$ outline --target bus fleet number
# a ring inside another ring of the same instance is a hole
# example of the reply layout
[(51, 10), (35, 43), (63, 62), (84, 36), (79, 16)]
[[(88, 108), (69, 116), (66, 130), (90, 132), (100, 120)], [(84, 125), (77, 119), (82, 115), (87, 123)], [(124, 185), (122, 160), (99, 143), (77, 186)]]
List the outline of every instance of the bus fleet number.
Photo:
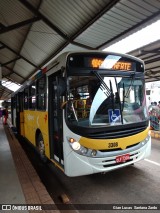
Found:
[(111, 148), (118, 147), (118, 142), (112, 142), (114, 143), (109, 143), (108, 146), (108, 148)]

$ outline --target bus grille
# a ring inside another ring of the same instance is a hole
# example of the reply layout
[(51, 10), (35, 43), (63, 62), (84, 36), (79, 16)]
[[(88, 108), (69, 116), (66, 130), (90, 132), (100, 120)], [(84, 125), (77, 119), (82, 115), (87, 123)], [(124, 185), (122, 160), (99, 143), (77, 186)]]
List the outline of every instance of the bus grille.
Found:
[(142, 126), (144, 127), (138, 127), (127, 129), (120, 130), (116, 129), (109, 132), (105, 131), (100, 132), (96, 132), (96, 131), (92, 133), (90, 133), (86, 136), (89, 138), (98, 139), (112, 139), (116, 138), (127, 137), (132, 135), (137, 134), (145, 130), (146, 128), (146, 126)]

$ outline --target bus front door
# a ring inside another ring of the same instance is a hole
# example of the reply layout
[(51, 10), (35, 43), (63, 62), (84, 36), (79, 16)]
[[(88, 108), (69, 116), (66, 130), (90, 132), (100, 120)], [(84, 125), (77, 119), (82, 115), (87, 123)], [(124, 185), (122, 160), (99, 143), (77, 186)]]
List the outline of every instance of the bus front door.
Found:
[(24, 93), (20, 92), (16, 95), (16, 115), (14, 111), (15, 117), (16, 126), (18, 134), (22, 135), (23, 137), (24, 135), (24, 118), (23, 103), (23, 94)]
[(58, 76), (54, 74), (50, 76), (49, 75), (48, 81), (49, 85), (48, 96), (48, 107), (49, 125), (49, 131), (50, 149), (50, 156), (52, 160), (57, 162), (62, 168), (64, 167), (63, 158), (63, 121), (61, 105), (61, 98), (63, 98), (59, 96), (57, 88), (58, 84)]

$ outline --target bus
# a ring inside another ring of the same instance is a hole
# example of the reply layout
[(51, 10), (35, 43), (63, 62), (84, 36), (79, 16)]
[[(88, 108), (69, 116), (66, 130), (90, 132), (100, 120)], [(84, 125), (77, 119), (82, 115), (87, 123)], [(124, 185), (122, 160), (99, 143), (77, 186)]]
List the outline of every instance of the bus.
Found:
[(149, 128), (149, 119), (146, 104), (146, 97), (144, 73), (144, 64), (142, 60), (126, 54), (98, 51), (72, 51), (63, 53), (52, 62), (26, 82), (19, 90), (12, 95), (11, 104), (12, 124), (16, 128), (18, 133), (32, 143), (38, 151), (40, 156), (44, 161), (49, 159), (52, 162), (68, 176), (72, 177), (97, 173), (103, 173), (131, 165), (149, 156), (151, 151), (151, 140)]

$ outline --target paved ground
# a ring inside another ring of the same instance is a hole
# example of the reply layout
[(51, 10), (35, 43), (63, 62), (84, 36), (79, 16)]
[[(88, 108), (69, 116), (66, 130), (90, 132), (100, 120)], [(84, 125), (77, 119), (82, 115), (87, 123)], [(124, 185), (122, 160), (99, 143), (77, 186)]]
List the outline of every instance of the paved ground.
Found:
[[(8, 127), (9, 126), (5, 126), (5, 132), (6, 132), (9, 143), (14, 161), (15, 165), (24, 195), (26, 204), (33, 205), (40, 204), (38, 205), (49, 204), (54, 205), (54, 202), (43, 184), (40, 179), (24, 151), (19, 143), (11, 131)], [(56, 213), (60, 212), (57, 210), (53, 210), (55, 211), (36, 211), (37, 213), (40, 212), (40, 213), (45, 212), (52, 213)], [(9, 181), (12, 183), (12, 180)], [(8, 177), (5, 178), (8, 179)]]
[[(140, 205), (144, 204), (153, 206), (160, 203), (160, 140), (152, 139), (152, 152), (151, 156), (147, 159), (139, 162), (132, 166), (117, 170), (104, 174), (97, 174), (86, 176), (71, 178), (67, 177), (59, 170), (55, 167), (51, 163), (47, 165), (42, 164), (29, 146), (24, 143), (23, 145), (25, 150), (32, 162), (42, 181), (46, 187), (49, 193), (54, 200), (56, 204), (61, 204), (60, 197), (61, 194), (67, 194), (70, 199), (71, 203), (76, 204), (82, 204), (82, 208), (85, 208), (85, 204), (94, 204), (98, 206), (100, 204), (136, 204)], [(109, 212), (132, 212), (125, 210), (106, 211)], [(88, 213), (93, 212), (93, 210), (84, 210), (84, 209), (80, 211)], [(144, 212), (144, 210), (134, 210), (133, 212)], [(147, 210), (147, 212), (157, 212), (154, 210)], [(97, 209), (96, 212), (102, 212)]]
[(25, 204), (25, 200), (21, 186), (21, 185), (19, 182), (19, 180), (14, 162), (12, 156), (6, 135), (4, 131), (3, 124), (0, 118), (0, 204), (13, 204), (17, 203), (21, 204)]

